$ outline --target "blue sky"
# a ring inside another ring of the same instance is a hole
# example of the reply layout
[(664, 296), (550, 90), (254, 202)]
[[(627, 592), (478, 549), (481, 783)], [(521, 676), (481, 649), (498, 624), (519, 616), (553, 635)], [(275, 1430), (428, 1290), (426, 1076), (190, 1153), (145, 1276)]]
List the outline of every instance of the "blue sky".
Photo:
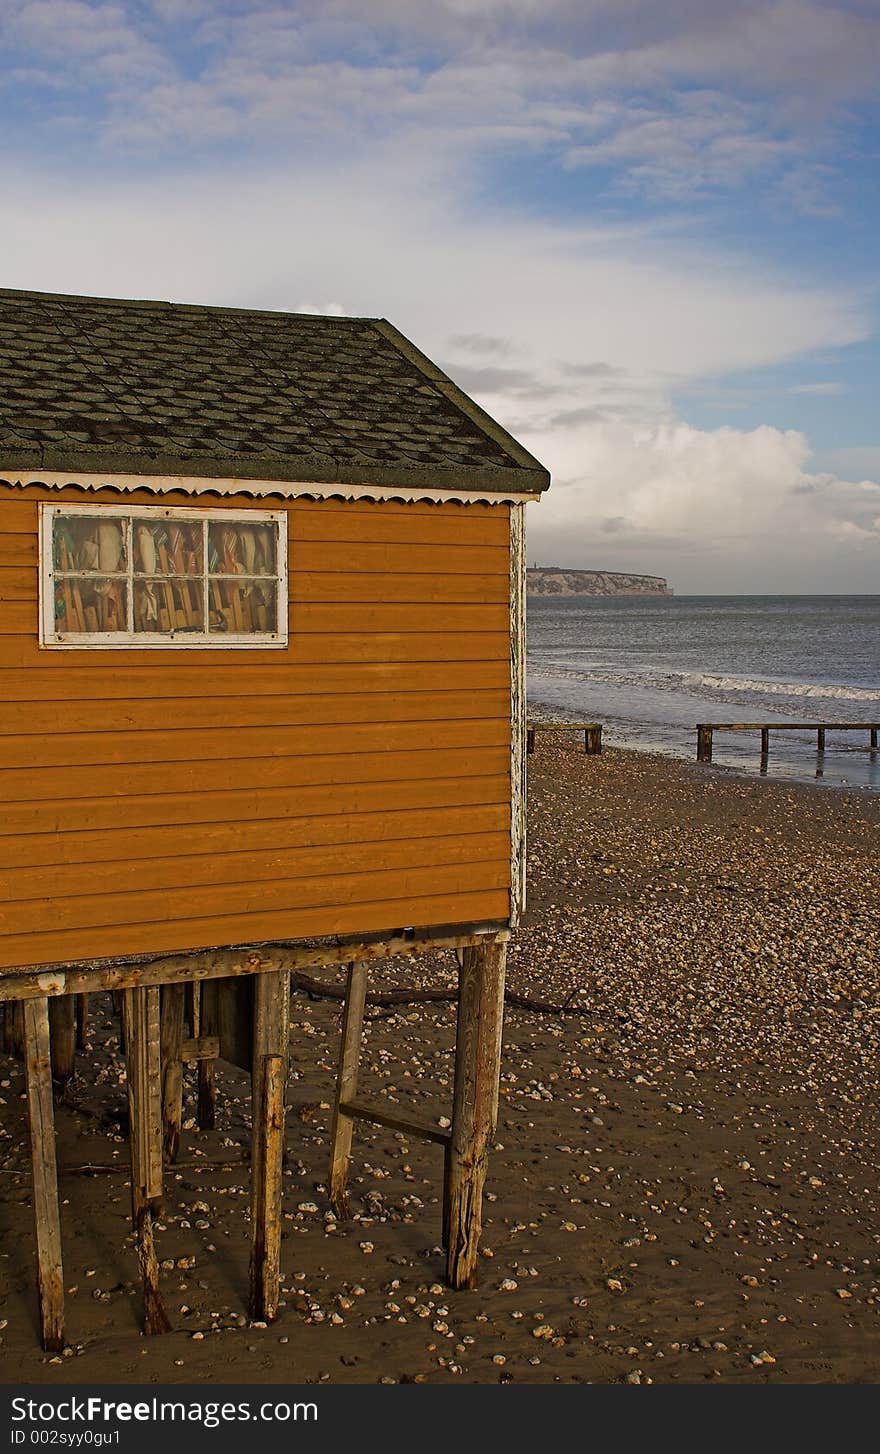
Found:
[(299, 0), (0, 0), (3, 256), (5, 286), (389, 316), (546, 462), (556, 482), (549, 498), (529, 511), (530, 559), (666, 574), (679, 591), (877, 591), (880, 538), (878, 203), (880, 0), (494, 0)]

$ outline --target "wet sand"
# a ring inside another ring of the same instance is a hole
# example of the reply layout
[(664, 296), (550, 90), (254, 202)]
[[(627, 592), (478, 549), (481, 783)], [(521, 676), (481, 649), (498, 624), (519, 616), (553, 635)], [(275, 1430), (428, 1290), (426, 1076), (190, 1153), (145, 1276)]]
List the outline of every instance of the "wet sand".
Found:
[[(6, 1383), (177, 1382), (875, 1382), (880, 1372), (880, 1219), (878, 1215), (878, 798), (751, 779), (643, 754), (614, 751), (586, 759), (579, 740), (544, 736), (530, 760), (530, 910), (510, 954), (510, 988), (563, 1007), (566, 1013), (507, 1012), (498, 1142), (490, 1165), (479, 1289), (455, 1295), (443, 1286), (439, 1231), (440, 1150), (378, 1128), (355, 1130), (351, 1222), (331, 1220), (324, 1184), (340, 1006), (295, 995), (284, 1200), (283, 1309), (271, 1328), (247, 1326), (249, 1079), (221, 1065), (216, 1131), (186, 1130), (179, 1165), (167, 1175), (166, 1215), (157, 1240), (173, 1334), (143, 1338), (129, 1221), (124, 1088), (116, 1025), (104, 1000), (95, 1001), (88, 1049), (58, 1111), (68, 1339), (64, 1357), (51, 1358), (38, 1348), (21, 1066), (0, 1057), (0, 1376)], [(376, 1013), (365, 1034), (364, 1093), (436, 1118), (449, 1113), (454, 1008), (431, 1003)], [(454, 985), (454, 961), (441, 957), (375, 968), (373, 986)]]

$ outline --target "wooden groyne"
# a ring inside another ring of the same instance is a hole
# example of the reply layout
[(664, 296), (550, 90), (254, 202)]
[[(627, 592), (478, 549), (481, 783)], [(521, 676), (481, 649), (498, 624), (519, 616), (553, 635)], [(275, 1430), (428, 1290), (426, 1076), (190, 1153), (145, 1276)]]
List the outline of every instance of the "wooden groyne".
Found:
[(531, 754), (535, 751), (536, 731), (584, 731), (584, 750), (586, 755), (600, 755), (602, 751), (602, 724), (575, 722), (533, 722), (527, 724), (527, 753)]
[(818, 753), (824, 753), (826, 745), (826, 731), (839, 732), (863, 731), (869, 733), (869, 749), (872, 754), (878, 751), (878, 734), (880, 723), (841, 723), (837, 722), (813, 723), (796, 722), (776, 723), (724, 723), (714, 722), (697, 724), (697, 761), (711, 763), (713, 751), (713, 734), (720, 731), (731, 732), (761, 732), (761, 756), (769, 754), (770, 731), (807, 731), (816, 733)]

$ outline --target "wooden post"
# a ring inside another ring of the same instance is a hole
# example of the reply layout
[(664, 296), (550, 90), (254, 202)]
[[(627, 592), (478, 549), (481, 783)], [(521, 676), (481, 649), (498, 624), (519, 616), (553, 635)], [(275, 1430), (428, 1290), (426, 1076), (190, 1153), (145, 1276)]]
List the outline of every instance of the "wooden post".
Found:
[(824, 753), (825, 749), (825, 739), (826, 729), (820, 726), (817, 730), (817, 751), (820, 753)]
[(53, 1080), (63, 1086), (74, 1075), (76, 1050), (76, 1002), (73, 995), (53, 996), (49, 1001), (50, 1046), (52, 1073)]
[(342, 1014), (341, 1042), (333, 1120), (331, 1133), (330, 1186), (331, 1203), (339, 1216), (349, 1216), (346, 1183), (349, 1166), (354, 1120), (340, 1111), (340, 1103), (354, 1099), (357, 1090), (358, 1070), (367, 982), (367, 961), (356, 961), (348, 965), (347, 982)]
[(162, 1107), (164, 1134), (163, 1141), (165, 1154), (169, 1162), (173, 1162), (178, 1155), (182, 1122), (183, 1082), (183, 1067), (181, 1053), (184, 1026), (185, 988), (184, 984), (167, 984), (161, 987), (161, 1012), (160, 1043), (162, 1067)]
[(3, 1027), (3, 1043), (2, 1047), (6, 1053), (21, 1059), (23, 1052), (23, 1018), (22, 1001), (7, 1001), (2, 1005), (3, 1015), (0, 1023)]
[(761, 727), (761, 752), (762, 756), (766, 756), (769, 752), (769, 744), (770, 736), (768, 727)]
[(254, 978), (254, 1037), (252, 1083), (252, 1134), (251, 1191), (252, 1245), (250, 1267), (250, 1313), (254, 1320), (271, 1321), (277, 1314), (280, 1278), (281, 1210), (286, 1080), (288, 1060), (289, 1022), (289, 972), (261, 972)]
[(490, 943), (465, 949), (460, 971), (456, 1049), (455, 1079), (445, 1223), (448, 1229), (447, 1279), (454, 1288), (474, 1287), (481, 1222), (482, 1196), (490, 1143), (494, 1134), (497, 1106), (503, 1014), (506, 944)]
[(527, 727), (527, 754), (532, 754), (535, 749), (535, 727)]
[(162, 1207), (162, 1144), (160, 1024), (159, 986), (141, 987), (124, 990), (123, 1019), (126, 1045), (131, 1169), (132, 1214), (143, 1287), (144, 1309), (144, 1332), (158, 1335), (171, 1329), (161, 1296), (158, 1261), (153, 1240), (152, 1218)]
[(38, 1292), (42, 1343), (47, 1351), (58, 1352), (64, 1345), (63, 1277), (51, 1071), (49, 1017), (47, 997), (24, 1000), (24, 1042), (28, 1111), (33, 1181)]
[(86, 1047), (86, 1038), (88, 1030), (89, 1002), (89, 993), (81, 993), (76, 996), (76, 1050), (82, 1052)]
[(710, 763), (712, 759), (713, 741), (713, 734), (711, 725), (703, 724), (697, 724), (697, 761)]
[(872, 727), (870, 730), (870, 749), (872, 752), (876, 752), (878, 745), (878, 731), (877, 727)]
[[(203, 1130), (214, 1130), (216, 1122), (216, 1070), (215, 1061), (209, 1058), (199, 1059), (197, 1070), (197, 1120), (199, 1128)], [(194, 983), (192, 989), (192, 1025), (194, 1039), (213, 1030), (210, 1016), (204, 1013), (205, 1008), (201, 984)]]
[(600, 755), (602, 751), (602, 729), (601, 725), (594, 724), (589, 726), (585, 729), (585, 755)]

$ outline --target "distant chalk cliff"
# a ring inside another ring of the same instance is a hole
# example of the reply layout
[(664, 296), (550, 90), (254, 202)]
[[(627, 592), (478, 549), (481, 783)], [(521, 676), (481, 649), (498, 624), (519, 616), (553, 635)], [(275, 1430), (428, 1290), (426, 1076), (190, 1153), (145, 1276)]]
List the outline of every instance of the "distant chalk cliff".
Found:
[(601, 597), (643, 595), (672, 596), (674, 591), (663, 577), (618, 572), (569, 569), (551, 566), (527, 568), (527, 594), (538, 596), (580, 596)]

